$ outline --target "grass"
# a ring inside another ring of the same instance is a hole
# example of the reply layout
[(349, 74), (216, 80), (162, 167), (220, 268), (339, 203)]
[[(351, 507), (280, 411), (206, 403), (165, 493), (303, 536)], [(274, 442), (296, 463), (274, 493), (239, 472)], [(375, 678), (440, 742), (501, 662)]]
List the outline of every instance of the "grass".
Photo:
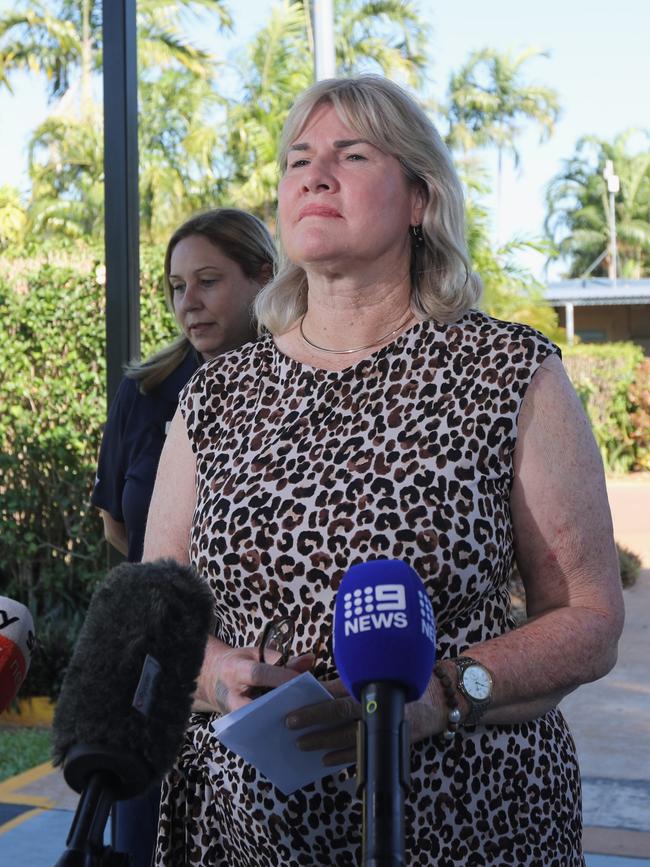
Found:
[(43, 728), (6, 727), (0, 729), (0, 781), (4, 780), (45, 762), (51, 758), (51, 730)]

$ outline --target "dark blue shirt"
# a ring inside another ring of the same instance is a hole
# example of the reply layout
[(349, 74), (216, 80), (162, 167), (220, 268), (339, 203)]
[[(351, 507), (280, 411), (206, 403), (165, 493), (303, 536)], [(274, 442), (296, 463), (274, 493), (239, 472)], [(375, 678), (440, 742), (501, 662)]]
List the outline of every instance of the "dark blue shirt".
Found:
[(177, 408), (179, 393), (201, 362), (191, 349), (181, 364), (161, 383), (146, 395), (142, 394), (134, 380), (124, 378), (111, 405), (101, 445), (96, 480), (91, 499), (93, 505), (107, 512), (117, 521), (125, 525), (128, 542), (128, 561), (137, 562), (142, 558), (146, 522), (160, 456), (170, 422)]

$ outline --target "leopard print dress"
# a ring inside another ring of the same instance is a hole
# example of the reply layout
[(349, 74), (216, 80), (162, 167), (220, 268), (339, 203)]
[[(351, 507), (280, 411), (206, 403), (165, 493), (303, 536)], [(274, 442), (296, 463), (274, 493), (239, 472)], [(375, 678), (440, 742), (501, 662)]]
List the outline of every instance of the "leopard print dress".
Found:
[[(180, 402), (197, 460), (197, 501), (190, 541), (190, 559), (214, 589), (219, 638), (235, 647), (254, 644), (269, 617), (292, 616), (297, 623), (294, 653), (312, 650), (320, 632), (330, 632), (336, 590), (345, 571), (353, 564), (377, 558), (400, 558), (412, 565), (425, 582), (438, 620), (438, 658), (456, 655), (513, 627), (507, 585), (514, 552), (509, 503), (518, 415), (526, 389), (540, 363), (557, 348), (527, 326), (500, 322), (473, 310), (453, 325), (422, 321), (370, 357), (338, 373), (313, 368), (282, 355), (270, 336), (204, 365), (189, 383)], [(560, 711), (555, 710), (530, 723), (469, 727), (444, 746), (439, 738), (426, 739), (411, 748), (411, 786), (406, 805), (407, 859), (408, 865), (530, 865), (570, 867), (582, 866), (580, 780), (573, 741)], [(355, 795), (354, 767), (286, 796), (218, 741), (210, 729), (212, 715), (194, 713), (179, 758), (164, 785), (156, 863), (160, 867), (286, 867), (359, 864), (361, 852), (360, 804)], [(317, 664), (317, 677), (336, 677), (330, 643)]]

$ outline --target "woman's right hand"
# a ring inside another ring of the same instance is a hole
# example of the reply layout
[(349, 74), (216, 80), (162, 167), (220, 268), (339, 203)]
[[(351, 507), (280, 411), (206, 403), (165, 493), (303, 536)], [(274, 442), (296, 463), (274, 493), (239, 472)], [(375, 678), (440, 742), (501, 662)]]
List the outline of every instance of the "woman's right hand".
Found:
[(219, 712), (225, 714), (248, 704), (258, 694), (274, 688), (296, 677), (303, 672), (309, 670), (313, 664), (313, 655), (308, 653), (290, 659), (286, 666), (276, 666), (259, 661), (259, 647), (233, 648), (214, 638), (209, 638), (202, 669), (199, 676), (194, 705), (194, 710)]

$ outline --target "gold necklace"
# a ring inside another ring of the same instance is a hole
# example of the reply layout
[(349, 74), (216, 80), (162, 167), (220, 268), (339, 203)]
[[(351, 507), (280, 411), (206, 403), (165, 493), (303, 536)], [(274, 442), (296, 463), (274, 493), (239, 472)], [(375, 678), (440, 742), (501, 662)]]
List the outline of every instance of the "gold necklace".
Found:
[(315, 343), (305, 335), (303, 328), (303, 322), (306, 315), (305, 313), (300, 321), (299, 328), (300, 334), (305, 343), (311, 347), (322, 352), (339, 355), (344, 355), (351, 354), (374, 347), (396, 334), (400, 331), (412, 316), (410, 311), (407, 318), (393, 330), (369, 344), (356, 348), (343, 350), (339, 350), (323, 347)]

